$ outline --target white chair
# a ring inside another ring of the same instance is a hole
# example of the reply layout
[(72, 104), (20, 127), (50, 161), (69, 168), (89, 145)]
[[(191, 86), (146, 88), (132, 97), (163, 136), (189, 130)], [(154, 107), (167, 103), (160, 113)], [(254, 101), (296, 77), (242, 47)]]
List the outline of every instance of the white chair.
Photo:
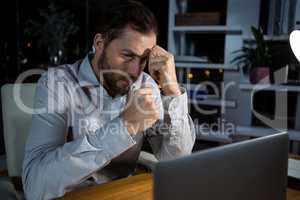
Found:
[[(11, 177), (20, 177), (22, 173), (22, 164), (24, 156), (25, 144), (31, 123), (31, 114), (26, 112), (22, 109), (22, 105), (18, 105), (16, 101), (21, 100), (19, 101), (29, 108), (33, 109), (33, 99), (34, 97), (36, 84), (5, 84), (1, 89), (2, 112), (4, 136), (6, 155), (8, 174)], [(20, 89), (19, 92), (16, 90)], [(15, 91), (15, 97), (14, 94), (14, 89)]]
[(22, 105), (19, 105), (18, 100), (22, 103), (29, 108), (33, 108), (33, 100), (35, 92), (36, 84), (5, 84), (1, 89), (2, 114), (3, 122), (3, 129), (5, 145), (6, 155), (6, 161), (8, 173), (8, 177), (1, 177), (0, 182), (0, 194), (1, 198), (6, 199), (17, 199), (15, 200), (23, 199), (22, 192), (17, 192), (14, 188), (21, 189), (21, 184), (22, 164), (24, 156), (25, 145), (27, 137), (31, 123), (31, 114), (26, 112), (22, 109)]

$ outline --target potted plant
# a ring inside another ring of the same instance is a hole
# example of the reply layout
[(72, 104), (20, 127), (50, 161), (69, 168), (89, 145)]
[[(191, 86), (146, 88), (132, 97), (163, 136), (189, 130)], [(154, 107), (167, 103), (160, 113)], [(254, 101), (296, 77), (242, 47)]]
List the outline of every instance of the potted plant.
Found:
[(47, 9), (38, 9), (40, 19), (38, 20), (29, 19), (26, 24), (25, 32), (26, 36), (37, 39), (37, 44), (40, 49), (47, 49), (49, 60), (49, 65), (55, 65), (62, 64), (65, 50), (65, 43), (69, 40), (70, 36), (75, 35), (79, 29), (77, 25), (74, 22), (74, 15), (68, 10), (63, 10), (52, 3), (51, 2)]
[(269, 83), (270, 81), (269, 76), (270, 78), (271, 53), (270, 55), (269, 47), (264, 38), (263, 32), (261, 28), (256, 28), (252, 26), (251, 29), (254, 38), (254, 42), (251, 42), (244, 45), (242, 49), (234, 52), (238, 54), (232, 61), (233, 63), (237, 63), (238, 65), (244, 69), (249, 72), (249, 77), (250, 81), (252, 84), (261, 83)]

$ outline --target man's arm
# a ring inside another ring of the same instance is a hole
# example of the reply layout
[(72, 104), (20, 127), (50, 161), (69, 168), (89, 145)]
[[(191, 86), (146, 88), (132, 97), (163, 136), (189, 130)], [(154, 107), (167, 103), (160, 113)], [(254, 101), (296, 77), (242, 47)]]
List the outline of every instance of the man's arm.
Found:
[[(156, 155), (160, 160), (173, 158), (191, 153), (195, 140), (195, 133), (193, 124), (188, 112), (188, 106), (187, 95), (185, 89), (179, 87), (176, 75), (174, 56), (159, 46), (155, 46), (151, 51), (149, 57), (149, 65), (148, 67), (151, 77), (155, 79), (161, 87), (162, 93), (161, 100), (162, 98), (162, 104), (157, 104), (161, 107), (160, 110), (163, 110), (163, 120), (156, 124), (156, 128), (148, 130), (148, 135), (152, 135), (149, 140)], [(160, 92), (157, 86), (152, 89), (154, 89), (157, 97)], [(149, 132), (156, 132), (159, 134), (149, 134)]]
[[(154, 127), (151, 128), (146, 131), (147, 137), (150, 144), (154, 153), (158, 160), (165, 160), (175, 158), (181, 156), (190, 154), (194, 145), (195, 139), (195, 131), (192, 119), (191, 118), (188, 112), (187, 95), (184, 88), (181, 89), (182, 94), (178, 96), (174, 97), (169, 96), (161, 95), (162, 104), (160, 110), (162, 110), (163, 119), (156, 123)], [(157, 88), (156, 95), (159, 91)], [(160, 97), (158, 101), (160, 103)]]
[(47, 77), (45, 74), (39, 81), (37, 85), (35, 100), (35, 108), (46, 108), (49, 101), (52, 101), (57, 104), (63, 104), (58, 111), (55, 108), (51, 114), (47, 108), (47, 112), (37, 114), (33, 114), (32, 120), (32, 124), (26, 146), (22, 177), (26, 198), (34, 200), (43, 199), (50, 199), (61, 196), (73, 186), (78, 184), (88, 178), (94, 172), (100, 169), (109, 163), (111, 159), (117, 156), (135, 144), (135, 142), (130, 136), (119, 117), (114, 119), (97, 130), (95, 134), (85, 135), (65, 144), (65, 134), (67, 130), (67, 109), (66, 102), (57, 102), (57, 90), (47, 84)]

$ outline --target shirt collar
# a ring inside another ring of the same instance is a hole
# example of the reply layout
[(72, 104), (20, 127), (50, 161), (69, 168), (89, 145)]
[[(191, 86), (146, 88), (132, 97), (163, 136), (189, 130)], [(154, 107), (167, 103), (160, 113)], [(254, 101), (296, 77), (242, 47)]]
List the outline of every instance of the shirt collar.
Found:
[(92, 53), (88, 53), (84, 59), (82, 61), (79, 67), (78, 78), (80, 87), (81, 86), (99, 86), (99, 82), (92, 68), (90, 61), (90, 57), (94, 55)]

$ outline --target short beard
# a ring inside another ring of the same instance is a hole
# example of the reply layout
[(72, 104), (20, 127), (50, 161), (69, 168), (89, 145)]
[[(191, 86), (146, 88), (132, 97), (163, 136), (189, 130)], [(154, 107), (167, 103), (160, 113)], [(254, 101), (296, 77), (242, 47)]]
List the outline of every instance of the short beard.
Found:
[(103, 52), (97, 63), (99, 79), (105, 89), (106, 89), (108, 94), (113, 97), (120, 96), (122, 96), (128, 93), (130, 86), (129, 88), (130, 85), (126, 88), (120, 88), (116, 85), (117, 81), (122, 80), (127, 80), (129, 79), (130, 84), (136, 80), (138, 78), (126, 76), (121, 70), (113, 72), (113, 68), (109, 65), (108, 60), (106, 56), (106, 53), (105, 48)]

